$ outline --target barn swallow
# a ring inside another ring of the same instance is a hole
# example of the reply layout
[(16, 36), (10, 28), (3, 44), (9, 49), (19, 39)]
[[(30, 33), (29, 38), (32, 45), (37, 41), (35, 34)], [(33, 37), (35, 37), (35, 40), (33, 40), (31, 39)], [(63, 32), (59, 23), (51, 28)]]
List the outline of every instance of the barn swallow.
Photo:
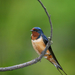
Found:
[[(44, 34), (41, 28), (37, 27), (33, 27), (35, 28), (32, 28), (31, 32), (32, 32), (31, 36), (31, 40), (33, 47), (38, 54), (40, 55), (45, 48), (47, 43), (48, 43), (48, 39)], [(66, 75), (67, 75), (62, 68), (56, 58), (52, 50), (51, 46), (50, 45), (44, 56), (44, 58), (45, 58), (51, 62), (58, 70), (61, 74), (62, 75), (63, 75), (59, 69), (61, 69), (65, 74)]]

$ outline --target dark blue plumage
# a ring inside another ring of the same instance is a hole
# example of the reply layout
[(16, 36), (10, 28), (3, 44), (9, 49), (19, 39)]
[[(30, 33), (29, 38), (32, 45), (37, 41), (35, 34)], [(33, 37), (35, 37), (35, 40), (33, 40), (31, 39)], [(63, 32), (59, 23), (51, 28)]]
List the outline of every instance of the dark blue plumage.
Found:
[[(53, 57), (55, 59), (59, 66), (56, 67), (58, 67), (62, 70), (61, 66), (60, 65), (55, 56), (52, 50), (51, 46), (50, 45), (49, 50)], [(43, 37), (43, 40), (46, 46), (47, 42), (48, 44), (48, 39), (44, 34), (43, 32), (41, 36)], [(41, 29), (40, 28), (40, 30), (41, 30)]]
[[(31, 38), (32, 40), (32, 44), (37, 53), (39, 53), (39, 54), (43, 51), (46, 46), (46, 45), (48, 42), (48, 38), (46, 37), (41, 29), (42, 28), (36, 27), (35, 27), (31, 30), (32, 32)], [(58, 69), (60, 69), (67, 75), (63, 70), (56, 58), (52, 50), (51, 46), (50, 46), (47, 51), (45, 55), (43, 56), (48, 60)], [(59, 72), (63, 75), (60, 71)]]

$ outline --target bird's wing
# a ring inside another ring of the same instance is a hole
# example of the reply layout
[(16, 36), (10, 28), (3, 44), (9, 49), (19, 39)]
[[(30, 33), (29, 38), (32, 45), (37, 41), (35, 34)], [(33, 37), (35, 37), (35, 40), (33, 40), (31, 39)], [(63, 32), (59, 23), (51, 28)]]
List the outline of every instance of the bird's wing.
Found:
[[(60, 65), (55, 56), (52, 50), (51, 46), (50, 45), (49, 50), (50, 52), (55, 61), (59, 64), (57, 65)], [(48, 38), (44, 35), (42, 35), (44, 43), (45, 43), (45, 46), (48, 42)]]
[[(65, 74), (66, 75), (67, 75), (60, 65), (55, 56), (52, 50), (51, 45), (48, 50), (49, 50), (53, 58), (56, 62), (57, 63), (56, 67), (61, 74), (63, 75), (60, 71), (59, 69), (61, 69)], [(43, 34), (42, 36), (43, 38), (43, 42), (44, 40), (45, 46), (48, 42), (48, 41), (47, 37)], [(52, 63), (52, 62), (51, 61), (51, 63)]]

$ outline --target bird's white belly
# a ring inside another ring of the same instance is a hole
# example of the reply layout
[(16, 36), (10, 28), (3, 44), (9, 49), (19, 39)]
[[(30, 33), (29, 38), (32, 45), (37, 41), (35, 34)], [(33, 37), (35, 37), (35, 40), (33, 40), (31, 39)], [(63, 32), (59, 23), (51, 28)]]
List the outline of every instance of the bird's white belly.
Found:
[(45, 45), (41, 36), (39, 39), (35, 40), (31, 40), (33, 47), (38, 54), (42, 54), (40, 53), (45, 49)]

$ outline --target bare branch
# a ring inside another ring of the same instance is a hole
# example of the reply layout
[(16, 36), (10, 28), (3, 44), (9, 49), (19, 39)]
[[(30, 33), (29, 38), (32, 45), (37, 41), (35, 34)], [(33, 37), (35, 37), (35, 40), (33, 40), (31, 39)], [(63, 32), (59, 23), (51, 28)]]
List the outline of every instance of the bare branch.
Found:
[(45, 11), (49, 19), (50, 27), (51, 27), (51, 31), (50, 40), (52, 40), (52, 31), (53, 31), (51, 19), (51, 15), (49, 15), (49, 14), (42, 2), (39, 0), (38, 0), (40, 4), (41, 4)]
[(0, 68), (0, 71), (8, 71), (17, 69), (29, 66), (30, 65), (34, 64), (41, 60), (44, 55), (49, 47), (50, 45), (50, 40), (47, 45), (46, 46), (46, 47), (42, 53), (39, 57), (32, 60), (28, 62), (17, 65), (12, 66), (3, 68)]
[(39, 57), (32, 60), (28, 62), (17, 65), (12, 66), (8, 67), (7, 67), (2, 68), (4, 67), (0, 68), (0, 71), (8, 71), (17, 69), (29, 66), (30, 65), (34, 64), (41, 60), (44, 55), (51, 44), (52, 34), (52, 25), (51, 21), (50, 16), (47, 11), (45, 7), (41, 1), (39, 0), (38, 0), (40, 4), (41, 4), (45, 11), (49, 19), (49, 21), (51, 28), (51, 32), (50, 39), (48, 39), (48, 42), (45, 49), (44, 48), (44, 52), (43, 50), (41, 54)]

